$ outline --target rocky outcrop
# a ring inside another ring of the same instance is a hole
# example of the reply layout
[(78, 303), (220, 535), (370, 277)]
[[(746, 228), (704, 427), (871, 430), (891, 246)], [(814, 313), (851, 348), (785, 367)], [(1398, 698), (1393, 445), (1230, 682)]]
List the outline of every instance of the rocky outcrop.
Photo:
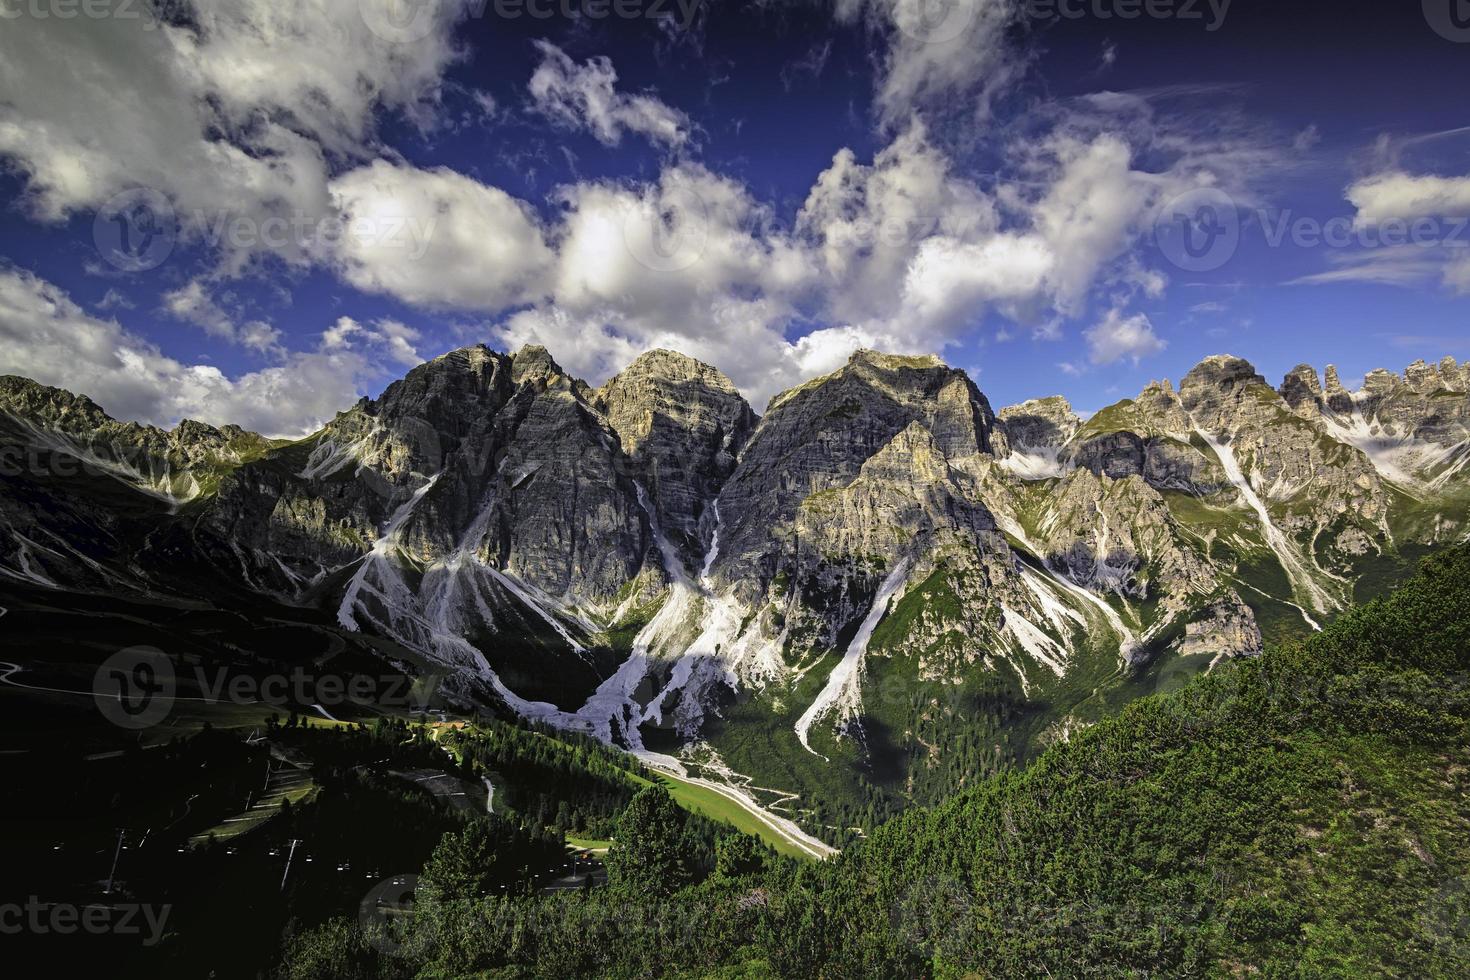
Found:
[(869, 718), (864, 686), (870, 660), (906, 683), (904, 704), (932, 704), (954, 690), (1069, 715), (1082, 679), (1138, 669), (1160, 656), (1242, 657), (1260, 650), (1261, 633), (1237, 586), (1270, 603), (1306, 630), (1346, 604), (1369, 559), (1403, 541), (1453, 541), (1466, 533), (1467, 371), (1452, 360), (1371, 373), (1358, 393), (1302, 364), (1273, 390), (1246, 360), (1210, 357), (1175, 387), (1163, 380), (1083, 421), (1060, 396), (993, 411), (968, 377), (937, 359), (857, 351), (841, 369), (776, 396), (760, 420), (719, 370), (676, 352), (651, 351), (594, 391), (538, 346), (506, 354), (475, 345), (439, 357), (342, 413), (313, 437), (286, 445), (185, 421), (170, 432), (111, 420), (89, 400), (15, 379), (0, 379), (0, 435), (113, 463), (128, 454), (102, 448), (117, 443), (151, 462), (120, 473), (129, 506), (90, 483), (0, 473), (0, 580), (36, 588), (145, 589), (316, 606), (345, 633), (370, 634), (453, 669), (473, 694), (525, 715), (638, 747), (648, 725), (699, 738), (737, 697), (800, 725), (799, 745), (814, 752), (834, 734), (902, 738)]
[(997, 414), (1011, 451), (1025, 451), (1061, 447), (1071, 440), (1083, 422), (1063, 396), (1053, 396), (1003, 408)]
[(936, 452), (949, 461), (992, 451), (996, 419), (987, 401), (964, 373), (950, 368), (934, 357), (904, 357), (859, 350), (838, 372), (797, 387), (773, 399), (741, 456), (740, 463), (719, 496), (721, 549), (714, 571), (719, 580), (739, 585), (748, 600), (760, 595), (797, 548), (796, 516), (804, 500), (813, 495), (844, 488), (858, 476), (863, 465), (913, 422), (920, 422), (931, 436)]
[(1258, 656), (1263, 650), (1263, 637), (1252, 610), (1243, 602), (1237, 592), (1229, 590), (1226, 595), (1206, 608), (1201, 617), (1186, 625), (1184, 637), (1178, 642), (1178, 653), (1182, 656), (1209, 656), (1213, 661)]
[[(1327, 385), (1322, 397), (1314, 401), (1294, 396), (1298, 386), (1296, 378), (1309, 368), (1297, 368), (1286, 378), (1281, 391), (1300, 417), (1319, 423), (1333, 440), (1359, 449), (1371, 464), (1378, 478), (1415, 498), (1440, 498), (1452, 504), (1455, 498), (1450, 491), (1470, 460), (1470, 392), (1466, 368), (1447, 356), (1435, 366), (1421, 360), (1409, 365), (1401, 376), (1380, 368), (1368, 373), (1360, 390), (1352, 394), (1343, 388), (1334, 368), (1327, 368)], [(1391, 514), (1389, 528), (1396, 538), (1428, 544), (1455, 539), (1464, 525), (1464, 508), (1451, 506), (1448, 513), (1409, 515), (1403, 521)]]
[(735, 468), (736, 461), (755, 426), (756, 415), (723, 372), (685, 355), (663, 350), (647, 352), (596, 391), (592, 401), (618, 435), (623, 451), (655, 502), (659, 523), (665, 533), (679, 542), (689, 563), (707, 547), (707, 537), (699, 533), (702, 518)]
[(1294, 413), (1303, 418), (1311, 418), (1320, 416), (1325, 404), (1324, 392), (1316, 368), (1303, 364), (1292, 369), (1286, 376), (1280, 389), (1280, 394)]
[(1226, 480), (1218, 464), (1190, 443), (1193, 424), (1172, 384), (1166, 380), (1150, 383), (1136, 399), (1127, 400), (1100, 411), (1079, 430), (1067, 452), (1071, 463), (1115, 480), (1137, 475), (1159, 490), (1179, 490), (1198, 494), (1215, 492)]
[(246, 461), (260, 457), (278, 443), (233, 425), (216, 428), (197, 421), (183, 420), (172, 430), (114, 420), (89, 398), (13, 376), (0, 376), (0, 414), (8, 418), (8, 426), (21, 429), (34, 447), (67, 455), (96, 474), (110, 477), (179, 504), (213, 491), (223, 476)]

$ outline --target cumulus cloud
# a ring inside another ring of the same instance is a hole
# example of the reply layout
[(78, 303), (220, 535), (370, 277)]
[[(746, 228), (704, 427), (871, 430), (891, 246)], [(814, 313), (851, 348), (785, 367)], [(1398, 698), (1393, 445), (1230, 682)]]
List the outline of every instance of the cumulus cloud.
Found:
[(184, 286), (163, 294), (164, 308), (170, 315), (200, 327), (210, 336), (239, 344), (249, 349), (266, 354), (283, 354), (280, 331), (264, 321), (254, 319), (239, 323), (214, 301), (202, 282), (196, 279)]
[[(12, 95), (0, 108), (0, 155), (22, 174), (32, 215), (58, 222), (138, 183), (160, 189), (181, 212), (186, 235), (202, 236), (223, 206), (258, 223), (275, 216), (321, 218), (339, 233), (292, 241), (271, 253), (293, 266), (326, 265), (354, 287), (422, 308), (484, 312), (498, 343), (545, 342), (570, 369), (597, 381), (650, 346), (674, 346), (722, 366), (754, 400), (841, 363), (854, 346), (942, 352), (993, 313), (1017, 321), (1039, 337), (1054, 338), (1107, 288), (1115, 308), (1137, 293), (1159, 295), (1167, 280), (1141, 260), (1138, 246), (1159, 207), (1184, 188), (1214, 185), (1241, 192), (1270, 158), (1246, 133), (1168, 121), (1146, 97), (1108, 92), (1035, 117), (1037, 130), (1015, 140), (983, 182), (962, 172), (924, 125), (958, 105), (985, 107), (1022, 66), (1004, 39), (1015, 10), (1010, 0), (958, 0), (938, 12), (923, 0), (839, 0), (838, 16), (870, 26), (884, 42), (876, 99), (887, 143), (868, 161), (843, 148), (814, 182), (796, 215), (780, 213), (742, 183), (678, 154), (652, 180), (581, 180), (556, 191), (554, 216), (466, 174), (379, 157), (374, 121), (386, 110), (422, 120), (435, 109), (442, 72), (457, 56), (449, 35), (462, 4), (431, 4), (423, 42), (394, 45), (356, 16), (357, 0), (296, 3), (200, 1), (195, 20), (147, 32), (83, 18), (62, 24), (31, 19), (0, 35), (0, 85)], [(197, 280), (163, 296), (164, 310), (216, 336), (268, 353), (281, 363), (234, 380), (170, 360), (111, 321), (64, 316), (69, 328), (117, 345), (108, 365), (130, 359), (181, 391), (209, 391), (274, 432), (351, 400), (349, 391), (379, 358), (404, 366), (417, 360), (420, 337), (400, 321), (339, 319), (310, 353), (287, 354), (270, 324), (238, 318)], [(613, 146), (630, 133), (669, 150), (689, 149), (691, 119), (651, 95), (621, 91), (610, 60), (577, 61), (544, 42), (528, 91), (537, 113)], [(1146, 319), (1115, 313), (1086, 334), (1095, 356), (1142, 357), (1157, 339)], [(74, 377), (157, 419), (170, 417), (171, 405), (133, 395), (115, 373), (97, 370)], [(291, 381), (331, 363), (340, 373), (290, 404)], [(226, 274), (257, 271), (254, 245), (227, 246)], [(268, 406), (249, 401), (270, 380), (277, 400)], [(65, 373), (33, 351), (26, 360), (60, 378)]]
[(1093, 365), (1104, 366), (1126, 359), (1137, 365), (1142, 358), (1160, 353), (1168, 344), (1156, 335), (1148, 317), (1143, 314), (1126, 316), (1116, 308), (1109, 311), (1102, 321), (1085, 331), (1084, 336), (1088, 344), (1089, 360)]
[(334, 256), (345, 279), (365, 291), (391, 294), (411, 303), (434, 307), (497, 309), (535, 299), (552, 258), (532, 209), (499, 189), (445, 168), (426, 170), (379, 160), (338, 177), (331, 185), (332, 198), (344, 222)]
[[(815, 366), (831, 369), (856, 345), (942, 353), (992, 312), (1023, 324), (1039, 339), (1057, 339), (1064, 321), (1083, 314), (1103, 283), (1116, 305), (1131, 295), (1158, 296), (1168, 280), (1142, 262), (1137, 251), (1163, 201), (1198, 182), (1242, 183), (1241, 174), (1207, 169), (1208, 154), (1154, 123), (1105, 128), (1095, 107), (1091, 118), (1069, 117), (1023, 152), (1018, 172), (988, 189), (961, 175), (916, 121), (865, 164), (848, 148), (836, 153), (789, 224), (741, 183), (693, 162), (671, 163), (651, 182), (586, 181), (561, 188), (557, 222), (541, 228), (523, 203), (462, 175), (378, 162), (334, 183), (344, 213), (367, 215), (391, 201), (390, 213), (456, 223), (452, 234), (436, 228), (422, 263), (356, 252), (344, 272), (351, 282), (421, 305), (450, 305), (502, 315), (493, 338), (509, 347), (536, 340), (554, 349), (567, 367), (597, 382), (650, 346), (672, 346), (721, 365), (758, 403)], [(1117, 316), (1093, 330), (1097, 351), (1111, 351), (1108, 330), (1133, 343), (1127, 356), (1142, 356), (1156, 339), (1145, 321)], [(1134, 160), (1145, 151), (1166, 166), (1146, 172)], [(1141, 103), (1127, 98), (1119, 103), (1136, 117)]]
[(1357, 282), (1404, 287), (1441, 286), (1459, 295), (1470, 294), (1470, 260), (1465, 259), (1462, 235), (1466, 218), (1470, 218), (1470, 176), (1460, 177), (1411, 174), (1399, 169), (1388, 169), (1356, 182), (1346, 189), (1345, 196), (1355, 209), (1354, 226), (1364, 247), (1328, 256), (1333, 268), (1294, 280), (1294, 284), (1323, 285)]
[(1378, 174), (1355, 183), (1347, 189), (1346, 196), (1356, 209), (1356, 224), (1358, 228), (1376, 227), (1389, 220), (1408, 221), (1425, 218), (1470, 216), (1470, 177), (1444, 177), (1425, 175), (1412, 175), (1399, 171)]
[[(459, 2), (426, 5), (427, 28), (417, 44), (398, 44), (369, 28), (369, 15), (394, 0), (306, 0), (283, 4), (268, 0), (194, 0), (168, 23), (144, 23), (144, 5), (138, 4), (138, 17), (23, 18), (9, 22), (0, 37), (0, 155), (24, 176), (26, 208), (38, 220), (57, 223), (80, 211), (94, 210), (122, 191), (143, 185), (163, 193), (177, 210), (183, 235), (199, 238), (225, 214), (261, 226), (267, 219), (315, 221), (328, 214), (328, 159), (370, 154), (376, 114), (387, 109), (423, 119), (436, 101), (439, 76), (455, 56), (449, 32), (464, 9)], [(220, 240), (226, 262), (235, 270), (259, 251), (259, 240), (239, 248)], [(307, 243), (288, 241), (272, 250), (279, 259), (298, 264), (311, 260)]]
[(952, 0), (942, 4), (929, 0), (838, 0), (836, 11), (839, 19), (864, 23), (876, 32), (885, 46), (874, 102), (883, 125), (896, 129), (916, 109), (932, 110), (958, 106), (980, 118), (988, 115), (995, 97), (1018, 78), (1025, 63), (1006, 39), (1007, 31), (1016, 21), (1021, 5), (1013, 0)]
[(354, 350), (367, 346), (379, 347), (393, 362), (403, 367), (415, 367), (425, 360), (413, 345), (422, 337), (419, 331), (391, 318), (380, 319), (368, 326), (350, 317), (343, 316), (320, 335), (320, 350), (325, 353)]
[(625, 131), (643, 136), (658, 145), (674, 148), (684, 145), (689, 138), (690, 122), (686, 115), (650, 95), (622, 93), (616, 90), (617, 75), (609, 58), (595, 56), (579, 66), (557, 46), (545, 41), (539, 41), (535, 43), (543, 58), (530, 80), (529, 87), (533, 107), (546, 117), (572, 129), (585, 129), (606, 146), (616, 146)]
[(1045, 239), (1055, 258), (1050, 277), (1059, 311), (1073, 316), (1080, 311), (1088, 291), (1103, 265), (1121, 256), (1139, 233), (1153, 193), (1154, 177), (1133, 170), (1131, 147), (1116, 134), (1102, 134), (1088, 141), (1060, 137), (1054, 142), (1055, 180), (1033, 211), (1037, 232)]
[(360, 396), (359, 386), (380, 373), (373, 361), (357, 352), (337, 350), (290, 354), (279, 365), (231, 378), (212, 365), (183, 363), (163, 354), (155, 345), (124, 329), (117, 321), (91, 316), (58, 287), (26, 271), (0, 268), (0, 371), (21, 375), (46, 384), (88, 395), (115, 417), (169, 426), (186, 417), (219, 425), (233, 422), (268, 435), (298, 436), (314, 430)]

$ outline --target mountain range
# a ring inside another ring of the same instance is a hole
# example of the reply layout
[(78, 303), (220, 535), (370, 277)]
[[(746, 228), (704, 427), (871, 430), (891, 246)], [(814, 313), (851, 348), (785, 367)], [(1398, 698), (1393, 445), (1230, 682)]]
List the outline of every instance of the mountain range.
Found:
[[(720, 370), (678, 353), (652, 350), (597, 389), (571, 376), (540, 346), (507, 354), (476, 345), (435, 358), (300, 441), (185, 421), (171, 431), (114, 420), (88, 398), (12, 376), (0, 381), (0, 607), (109, 617), (117, 631), (76, 643), (101, 657), (124, 633), (200, 657), (280, 656), (280, 636), (258, 630), (260, 622), (445, 678), (443, 693), (459, 702), (593, 735), (661, 766), (717, 778), (806, 832), (836, 844), (911, 803), (931, 803), (1115, 712), (1127, 701), (1310, 631), (1396, 582), (1424, 552), (1470, 539), (1470, 367), (1452, 360), (1370, 372), (1357, 392), (1303, 364), (1274, 387), (1244, 359), (1219, 355), (1084, 419), (1060, 396), (995, 410), (968, 376), (936, 358), (857, 351), (841, 369), (775, 396), (759, 416)], [(250, 619), (250, 631), (198, 625), (210, 610)]]

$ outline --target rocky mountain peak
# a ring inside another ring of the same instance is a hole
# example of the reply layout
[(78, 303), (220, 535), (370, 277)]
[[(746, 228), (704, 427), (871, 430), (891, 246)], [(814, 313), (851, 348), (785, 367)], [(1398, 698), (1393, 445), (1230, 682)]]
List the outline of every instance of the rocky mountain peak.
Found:
[(1186, 375), (1180, 386), (1181, 395), (1192, 391), (1196, 392), (1206, 388), (1227, 389), (1247, 384), (1266, 384), (1265, 380), (1248, 360), (1231, 355), (1220, 354), (1205, 358)]
[(112, 421), (100, 407), (87, 396), (40, 384), (28, 378), (8, 375), (0, 377), (0, 411), (6, 411), (18, 417), (44, 424), (70, 428), (78, 426), (93, 427)]
[(511, 356), (512, 368), (512, 379), (517, 385), (539, 381), (549, 381), (567, 375), (543, 345), (527, 344)]
[(699, 540), (698, 527), (703, 514), (735, 467), (736, 458), (756, 425), (756, 415), (726, 375), (714, 367), (672, 350), (648, 351), (591, 395), (592, 405), (604, 415), (655, 501), (661, 526), (674, 540), (687, 543)]
[(919, 369), (934, 369), (953, 370), (936, 354), (908, 355), (893, 354), (862, 348), (853, 352), (849, 359), (849, 365), (866, 364), (882, 370)]
[(1409, 387), (1420, 394), (1429, 394), (1441, 388), (1442, 384), (1439, 369), (1430, 365), (1421, 359), (1417, 359), (1407, 367), (1404, 374), (1405, 380)]
[(1053, 396), (1046, 398), (1029, 400), (1023, 403), (1003, 408), (998, 412), (1011, 450), (1021, 450), (1061, 446), (1071, 439), (1083, 422), (1065, 397)]
[(1251, 390), (1263, 390), (1274, 396), (1275, 392), (1249, 361), (1230, 355), (1214, 355), (1204, 360), (1189, 372), (1181, 382), (1179, 394), (1183, 406), (1198, 423), (1208, 428), (1225, 429), (1231, 428), (1242, 400)]
[(710, 388), (724, 392), (738, 395), (738, 391), (728, 377), (717, 368), (681, 352), (661, 348), (644, 352), (612, 379), (607, 382), (599, 392), (604, 392), (616, 385), (663, 381), (674, 383), (697, 382)]
[(1365, 375), (1362, 390), (1368, 395), (1378, 397), (1389, 395), (1403, 383), (1399, 376), (1383, 368), (1375, 368)]
[(1287, 373), (1279, 390), (1280, 394), (1295, 413), (1303, 417), (1310, 417), (1320, 413), (1323, 394), (1323, 390), (1316, 368), (1306, 364), (1300, 364)]
[(1456, 359), (1451, 356), (1445, 356), (1439, 363), (1439, 372), (1444, 387), (1449, 390), (1463, 392), (1470, 390), (1470, 362), (1464, 365), (1457, 365)]

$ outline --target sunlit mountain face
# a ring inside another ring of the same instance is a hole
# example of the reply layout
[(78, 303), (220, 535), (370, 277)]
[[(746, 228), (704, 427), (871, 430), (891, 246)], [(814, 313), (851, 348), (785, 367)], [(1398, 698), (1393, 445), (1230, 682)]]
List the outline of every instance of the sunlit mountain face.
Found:
[(10, 888), (0, 889), (0, 931), (16, 948), (81, 971), (184, 977), (1176, 975), (1233, 972), (1456, 976), (1466, 973), (1466, 550), (1470, 545), (1470, 130), (1460, 112), (1470, 21), (1459, 2), (1259, 4), (1250, 0), (860, 0), (785, 4), (666, 0), (191, 0), (84, 3), (24, 0), (0, 17), (0, 505), (0, 738)]

